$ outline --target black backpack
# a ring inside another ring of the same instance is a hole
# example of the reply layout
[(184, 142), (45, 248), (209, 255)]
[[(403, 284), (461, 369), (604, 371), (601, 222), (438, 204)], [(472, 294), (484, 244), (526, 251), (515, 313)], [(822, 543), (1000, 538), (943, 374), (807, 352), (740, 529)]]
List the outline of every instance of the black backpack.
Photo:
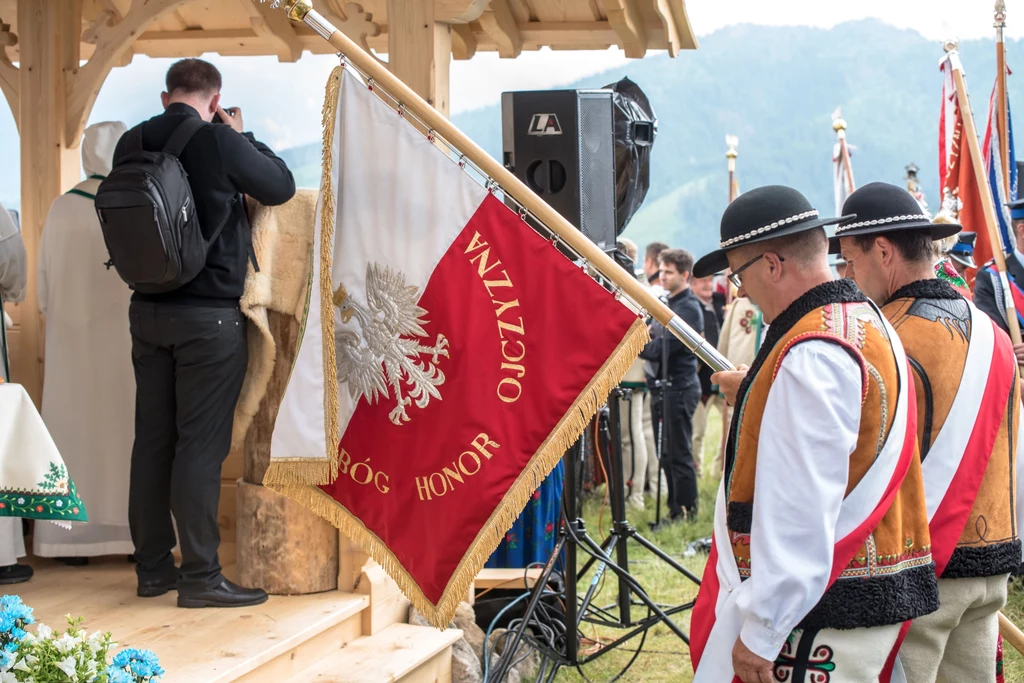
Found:
[(193, 280), (205, 266), (210, 246), (217, 240), (227, 221), (219, 226), (207, 242), (202, 235), (187, 174), (178, 158), (189, 141), (207, 123), (191, 116), (178, 125), (162, 151), (154, 152), (143, 150), (142, 125), (128, 133), (126, 154), (100, 185), (96, 195), (95, 206), (110, 259), (108, 263), (131, 288), (141, 293), (154, 294), (173, 291)]

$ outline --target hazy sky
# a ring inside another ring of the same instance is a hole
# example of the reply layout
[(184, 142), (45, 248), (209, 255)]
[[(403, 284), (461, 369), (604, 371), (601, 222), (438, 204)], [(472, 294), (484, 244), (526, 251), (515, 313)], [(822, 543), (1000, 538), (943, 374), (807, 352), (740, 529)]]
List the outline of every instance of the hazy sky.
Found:
[[(913, 29), (938, 42), (947, 37), (974, 38), (993, 36), (992, 0), (771, 0), (686, 0), (689, 17), (698, 37), (732, 24), (805, 25), (828, 28), (845, 21), (868, 18), (878, 18), (897, 27)], [(318, 140), (319, 115), (325, 78), (336, 62), (334, 57), (305, 55), (298, 64), (279, 64), (275, 58), (211, 58), (225, 73), (225, 101), (262, 110), (260, 116), (246, 117), (246, 124), (277, 149)], [(555, 88), (628, 61), (620, 50), (614, 48), (601, 52), (525, 52), (516, 60), (502, 60), (493, 53), (480, 53), (471, 60), (452, 62), (450, 103), (453, 114), (498, 102), (504, 90)], [(131, 124), (153, 113), (158, 104), (159, 84), (170, 60), (137, 59), (128, 67), (115, 69), (98, 99), (90, 122), (118, 119)], [(1024, 37), (1024, 0), (1008, 0), (1008, 37)], [(0, 135), (5, 140), (14, 130), (8, 108), (0, 106)], [(260, 94), (251, 92), (253, 82), (267, 86)], [(679, 68), (685, 68), (687, 56), (685, 52), (678, 58)], [(268, 97), (272, 106), (263, 106)], [(6, 194), (0, 187), (0, 198)]]
[[(768, 25), (807, 25), (826, 29), (845, 21), (868, 18), (877, 18), (900, 28), (910, 28), (938, 42), (950, 37), (965, 38), (993, 37), (993, 2), (989, 0), (873, 0), (841, 1), (829, 0), (687, 0), (686, 5), (690, 22), (698, 36), (706, 35), (726, 26), (738, 23), (750, 23)], [(524, 52), (517, 60), (500, 60), (494, 53), (480, 53), (469, 62), (454, 62), (452, 68), (451, 104), (453, 112), (475, 108), (498, 101), (503, 90), (546, 88), (571, 82), (628, 61), (620, 50), (612, 49), (605, 52)], [(1007, 0), (1007, 37), (1024, 37), (1024, 0)], [(685, 53), (679, 59), (685, 63)]]

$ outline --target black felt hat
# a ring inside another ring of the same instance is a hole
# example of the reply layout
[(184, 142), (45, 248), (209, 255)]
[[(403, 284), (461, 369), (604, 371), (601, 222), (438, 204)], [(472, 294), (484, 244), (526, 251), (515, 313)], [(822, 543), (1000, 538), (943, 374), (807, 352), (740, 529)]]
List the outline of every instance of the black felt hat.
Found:
[(700, 278), (725, 270), (728, 266), (727, 251), (750, 244), (833, 224), (856, 217), (847, 215), (841, 218), (820, 218), (818, 212), (800, 192), (788, 187), (775, 185), (756, 188), (738, 196), (726, 209), (721, 220), (720, 234), (721, 238), (720, 249), (703, 256), (693, 267), (693, 276)]
[(961, 232), (958, 236), (958, 241), (950, 250), (948, 254), (950, 258), (954, 260), (968, 268), (977, 268), (977, 264), (974, 260), (973, 255), (977, 234), (973, 232)]
[(847, 220), (838, 225), (830, 245), (832, 253), (839, 253), (839, 237), (846, 237), (877, 234), (906, 230), (929, 230), (933, 240), (939, 240), (959, 233), (962, 228), (958, 223), (933, 223), (916, 199), (906, 189), (886, 183), (874, 182), (860, 188), (850, 195), (843, 207), (843, 212), (856, 214), (856, 218)]

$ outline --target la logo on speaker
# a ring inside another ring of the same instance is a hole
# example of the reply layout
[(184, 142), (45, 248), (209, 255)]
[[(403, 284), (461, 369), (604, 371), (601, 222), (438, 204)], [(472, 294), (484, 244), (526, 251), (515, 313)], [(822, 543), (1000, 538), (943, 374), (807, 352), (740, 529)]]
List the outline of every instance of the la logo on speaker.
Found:
[(527, 134), (537, 136), (558, 135), (562, 135), (562, 130), (556, 115), (554, 114), (534, 114)]

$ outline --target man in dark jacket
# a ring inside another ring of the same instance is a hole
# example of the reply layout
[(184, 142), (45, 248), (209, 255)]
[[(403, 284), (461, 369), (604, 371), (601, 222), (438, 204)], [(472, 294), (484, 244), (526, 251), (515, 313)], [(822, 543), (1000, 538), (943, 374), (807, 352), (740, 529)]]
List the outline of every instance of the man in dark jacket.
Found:
[[(177, 588), (179, 607), (227, 607), (260, 604), (268, 599), (264, 591), (239, 587), (223, 577), (218, 559), (219, 531), (217, 520), (221, 467), (230, 449), (233, 415), (247, 366), (246, 324), (239, 307), (248, 261), (256, 265), (243, 198), (247, 194), (266, 206), (286, 203), (295, 193), (294, 180), (285, 163), (249, 133), (243, 133), (241, 110), (220, 108), (221, 75), (211, 63), (188, 58), (174, 64), (167, 73), (166, 91), (161, 95), (165, 112), (141, 124), (144, 150), (160, 151), (180, 124), (192, 116), (211, 123), (196, 132), (179, 157), (190, 183), (203, 236), (208, 240), (223, 226), (208, 252), (206, 266), (191, 282), (172, 292), (157, 294), (133, 293), (130, 316), (136, 386), (135, 439), (131, 464), (129, 520), (137, 564), (138, 596), (155, 597)], [(127, 155), (131, 131), (120, 140), (114, 155), (114, 167)], [(176, 542), (173, 512), (183, 559), (179, 570), (171, 553)]]
[[(661, 421), (665, 444), (661, 463), (668, 481), (668, 503), (670, 519), (679, 520), (696, 515), (698, 499), (697, 479), (692, 450), (692, 419), (701, 395), (697, 357), (661, 325), (655, 324), (652, 328), (652, 340), (641, 353), (639, 357), (662, 364), (667, 356), (668, 386), (653, 396), (652, 405), (655, 425)], [(704, 333), (704, 314), (702, 305), (690, 288), (689, 280), (695, 258), (683, 249), (668, 249), (660, 254), (661, 283), (668, 293), (668, 307), (698, 333)]]

